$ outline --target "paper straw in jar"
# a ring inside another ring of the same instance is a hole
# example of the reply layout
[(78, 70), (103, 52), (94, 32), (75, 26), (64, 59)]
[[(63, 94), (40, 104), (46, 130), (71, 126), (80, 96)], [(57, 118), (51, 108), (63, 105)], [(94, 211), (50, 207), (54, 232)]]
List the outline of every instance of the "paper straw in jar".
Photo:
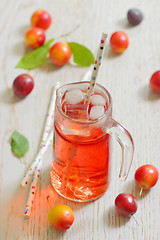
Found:
[(90, 98), (94, 90), (95, 85), (98, 72), (99, 68), (101, 64), (104, 52), (106, 40), (108, 36), (108, 34), (106, 33), (102, 33), (102, 35), (98, 50), (94, 65), (92, 72), (91, 79), (88, 87), (87, 92), (85, 99), (85, 104), (88, 104), (90, 102)]

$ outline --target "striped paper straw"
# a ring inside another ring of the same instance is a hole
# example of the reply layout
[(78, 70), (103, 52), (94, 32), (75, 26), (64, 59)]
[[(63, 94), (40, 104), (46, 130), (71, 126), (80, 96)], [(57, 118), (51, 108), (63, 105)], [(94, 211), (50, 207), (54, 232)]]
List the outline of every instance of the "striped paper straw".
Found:
[(100, 43), (97, 54), (94, 66), (92, 72), (90, 83), (88, 87), (86, 96), (85, 100), (85, 104), (88, 104), (90, 100), (90, 98), (94, 90), (95, 85), (98, 72), (100, 66), (102, 61), (102, 59), (104, 52), (106, 40), (108, 36), (108, 34), (106, 33), (102, 33), (102, 35)]

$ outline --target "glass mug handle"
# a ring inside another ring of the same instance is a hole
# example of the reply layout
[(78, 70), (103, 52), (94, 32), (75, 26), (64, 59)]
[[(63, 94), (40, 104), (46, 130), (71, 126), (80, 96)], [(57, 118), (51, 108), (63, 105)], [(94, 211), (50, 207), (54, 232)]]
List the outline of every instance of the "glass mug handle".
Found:
[(104, 131), (110, 135), (114, 136), (120, 145), (122, 150), (122, 159), (121, 166), (120, 170), (119, 177), (121, 180), (125, 181), (128, 176), (129, 172), (133, 159), (134, 149), (134, 145), (133, 140), (129, 132), (120, 124), (113, 119), (111, 119), (103, 129), (103, 131)]

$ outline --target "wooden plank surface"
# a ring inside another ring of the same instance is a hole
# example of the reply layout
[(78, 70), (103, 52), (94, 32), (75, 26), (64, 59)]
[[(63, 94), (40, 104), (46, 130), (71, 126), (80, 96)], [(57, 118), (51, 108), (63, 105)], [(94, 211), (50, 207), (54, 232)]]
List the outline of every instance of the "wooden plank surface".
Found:
[[(150, 191), (143, 194), (142, 198), (139, 197), (139, 191), (135, 186), (133, 181), (135, 170), (143, 164), (150, 163), (154, 165), (160, 170), (159, 158), (160, 146), (159, 134), (160, 130), (160, 96), (149, 89), (149, 80), (153, 72), (159, 70), (160, 56), (160, 34), (159, 30), (160, 16), (159, 12), (160, 6), (160, 0), (145, 1), (117, 0), (112, 1), (80, 0), (71, 1), (61, 0), (0, 0), (0, 7), (0, 77), (1, 84), (0, 91), (0, 200), (0, 240), (25, 240), (29, 239), (40, 240), (44, 239), (69, 240), (84, 240), (113, 239), (122, 240), (126, 239), (135, 240), (160, 240), (159, 220), (160, 212), (160, 198), (159, 183)], [(27, 198), (28, 189), (22, 190), (18, 189), (19, 184), (37, 152), (40, 143), (40, 139), (52, 88), (58, 80), (62, 83), (79, 81), (88, 69), (69, 65), (59, 68), (49, 63), (45, 64), (40, 68), (30, 71), (14, 68), (18, 61), (27, 52), (24, 43), (24, 34), (29, 27), (31, 14), (39, 8), (47, 10), (52, 16), (53, 20), (52, 27), (46, 31), (47, 39), (61, 35), (69, 31), (80, 23), (80, 27), (63, 41), (73, 41), (83, 44), (96, 53), (97, 44), (101, 36), (102, 31), (106, 31), (110, 34), (117, 30), (125, 31), (128, 35), (130, 43), (127, 51), (120, 55), (115, 54), (110, 50), (109, 43), (106, 50), (102, 67), (99, 73), (98, 82), (104, 85), (110, 92), (113, 98), (113, 117), (125, 126), (132, 134), (135, 145), (134, 161), (128, 178), (126, 182), (119, 182), (118, 175), (120, 166), (121, 152), (117, 143), (113, 140), (111, 176), (111, 182), (108, 190), (105, 195), (98, 200), (88, 204), (75, 203), (65, 200), (54, 192), (50, 184), (49, 173), (52, 157), (52, 148), (50, 147), (44, 157), (44, 164), (36, 195), (33, 212), (29, 220), (23, 220), (24, 205)], [(65, 203), (72, 207), (75, 213), (75, 222), (71, 229), (65, 232), (56, 231), (49, 224), (47, 218), (49, 208), (46, 199), (49, 194), (51, 205)], [(138, 199), (138, 210), (135, 216), (139, 224), (139, 227), (133, 219), (125, 219), (116, 215), (114, 207), (114, 199), (120, 192), (130, 192)], [(34, 77), (35, 83), (34, 91), (22, 101), (13, 96), (11, 88), (13, 81), (17, 75), (27, 72)], [(23, 165), (10, 151), (10, 136), (14, 130), (19, 131), (29, 139), (30, 145), (30, 150), (23, 159), (28, 163)], [(137, 7), (141, 9), (144, 15), (144, 20), (138, 27), (130, 27), (126, 20), (126, 13), (130, 7)]]

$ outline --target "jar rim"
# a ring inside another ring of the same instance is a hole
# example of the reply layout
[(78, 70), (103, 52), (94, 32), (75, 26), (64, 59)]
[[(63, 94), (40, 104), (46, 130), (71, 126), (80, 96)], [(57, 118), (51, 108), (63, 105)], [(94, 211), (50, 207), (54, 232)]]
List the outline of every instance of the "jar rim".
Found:
[[(95, 87), (97, 86), (104, 91), (105, 95), (107, 96), (108, 100), (107, 105), (108, 103), (108, 107), (104, 114), (98, 118), (90, 120), (83, 120), (75, 119), (66, 115), (62, 110), (60, 107), (60, 104), (59, 99), (61, 99), (62, 95), (62, 89), (68, 86), (68, 87), (71, 86), (75, 85), (88, 84), (87, 86), (88, 86), (90, 82), (88, 81), (82, 81), (80, 82), (74, 82), (65, 84), (59, 87), (56, 92), (56, 100), (55, 104), (60, 114), (67, 119), (76, 123), (87, 124), (91, 124), (96, 123), (100, 121), (104, 118), (105, 118), (111, 114), (112, 104), (112, 99), (110, 94), (107, 89), (100, 84), (98, 83), (97, 82)], [(63, 93), (64, 95), (64, 92)]]

